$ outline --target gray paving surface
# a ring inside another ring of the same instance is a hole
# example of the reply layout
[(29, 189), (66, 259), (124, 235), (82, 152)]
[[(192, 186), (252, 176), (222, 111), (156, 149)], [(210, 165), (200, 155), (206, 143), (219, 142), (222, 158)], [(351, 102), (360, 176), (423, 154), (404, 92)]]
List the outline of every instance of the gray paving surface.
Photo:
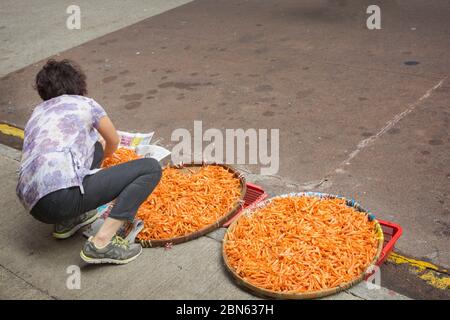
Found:
[[(258, 167), (243, 166), (252, 180), (261, 184), (272, 194), (303, 190), (337, 192), (355, 198), (379, 217), (402, 224), (404, 234), (397, 246), (401, 253), (450, 267), (449, 240), (450, 213), (449, 88), (450, 10), (448, 1), (391, 0), (387, 1), (303, 1), (287, 0), (271, 2), (251, 1), (216, 1), (198, 0), (59, 53), (61, 57), (73, 58), (80, 63), (88, 75), (90, 95), (103, 104), (120, 130), (155, 131), (167, 147), (173, 146), (169, 136), (177, 127), (192, 130), (194, 120), (203, 120), (204, 128), (280, 128), (281, 167), (277, 176), (257, 177)], [(50, 239), (48, 227), (38, 225), (23, 213), (8, 188), (0, 196), (4, 203), (2, 214), (36, 233), (18, 238), (19, 257), (5, 255), (6, 267), (15, 266), (20, 277), (57, 295), (63, 284), (45, 285), (33, 271), (29, 276), (21, 268), (24, 261), (36, 259), (45, 266), (49, 263), (40, 257), (24, 258), (40, 239), (45, 239), (50, 248), (43, 246), (38, 253), (52, 255), (60, 244)], [(23, 125), (39, 99), (31, 87), (33, 77), (43, 62), (38, 60), (46, 55), (38, 56), (33, 64), (0, 79), (0, 119)], [(370, 31), (365, 28), (366, 9), (369, 4), (379, 4), (382, 10), (382, 30)], [(76, 259), (80, 239), (62, 245), (60, 253), (65, 263)], [(14, 187), (13, 174), (5, 163), (0, 163), (1, 174), (12, 179), (1, 188)], [(63, 279), (65, 266), (51, 267), (47, 279), (60, 273)], [(205, 238), (196, 242), (212, 249), (218, 239)], [(20, 237), (4, 225), (4, 236)], [(222, 283), (224, 274), (217, 272), (215, 283)], [(413, 66), (404, 65), (411, 60), (420, 62)], [(200, 297), (204, 293), (194, 292), (193, 297)], [(172, 255), (170, 250), (159, 256)]]

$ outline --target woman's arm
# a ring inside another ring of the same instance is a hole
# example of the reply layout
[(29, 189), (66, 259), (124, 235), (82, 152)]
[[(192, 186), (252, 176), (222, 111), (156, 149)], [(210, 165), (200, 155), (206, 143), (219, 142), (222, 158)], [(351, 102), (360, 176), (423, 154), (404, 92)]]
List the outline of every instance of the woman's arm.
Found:
[(105, 116), (100, 119), (98, 123), (97, 130), (105, 141), (104, 152), (104, 156), (105, 158), (110, 156), (116, 151), (120, 141), (120, 138), (112, 122), (108, 116)]

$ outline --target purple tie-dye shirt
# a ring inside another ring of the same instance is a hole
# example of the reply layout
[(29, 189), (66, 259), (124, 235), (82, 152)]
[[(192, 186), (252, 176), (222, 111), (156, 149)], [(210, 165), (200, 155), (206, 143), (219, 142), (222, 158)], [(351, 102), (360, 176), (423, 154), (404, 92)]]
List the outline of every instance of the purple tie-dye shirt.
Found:
[(92, 99), (86, 97), (74, 95), (62, 95), (39, 104), (34, 110), (26, 125), (18, 183), (16, 191), (19, 198), (26, 209), (30, 211), (39, 199), (52, 192), (78, 185), (84, 194), (82, 183), (85, 176), (99, 170), (90, 170), (93, 159), (95, 144), (98, 140), (97, 126), (100, 119), (106, 114), (103, 108)]

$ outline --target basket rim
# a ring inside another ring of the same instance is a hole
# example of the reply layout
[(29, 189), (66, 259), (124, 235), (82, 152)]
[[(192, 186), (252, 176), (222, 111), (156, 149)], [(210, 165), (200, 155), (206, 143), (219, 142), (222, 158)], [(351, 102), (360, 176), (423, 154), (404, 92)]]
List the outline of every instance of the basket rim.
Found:
[(228, 233), (232, 232), (240, 219), (244, 216), (250, 215), (258, 209), (268, 205), (272, 201), (279, 198), (307, 196), (311, 197), (344, 199), (347, 205), (356, 209), (363, 214), (368, 215), (372, 213), (368, 210), (364, 209), (359, 203), (352, 199), (339, 195), (317, 192), (294, 192), (275, 196), (262, 201), (254, 206), (244, 209), (242, 213), (228, 228), (224, 236), (222, 243), (222, 254), (225, 265), (237, 282), (239, 284), (249, 289), (256, 294), (277, 299), (310, 299), (323, 297), (340, 292), (349, 288), (363, 280), (366, 275), (376, 264), (381, 254), (384, 243), (384, 238), (381, 226), (377, 220), (373, 219), (376, 231), (379, 237), (378, 242), (377, 251), (374, 257), (366, 269), (357, 277), (352, 280), (342, 283), (335, 287), (301, 293), (283, 292), (262, 288), (255, 285), (246, 280), (236, 273), (229, 263), (225, 248), (228, 240)]
[(190, 163), (172, 164), (167, 167), (181, 169), (185, 167), (201, 167), (211, 165), (221, 166), (234, 175), (240, 181), (241, 193), (239, 200), (237, 200), (233, 208), (213, 223), (206, 226), (198, 230), (185, 235), (170, 238), (147, 240), (138, 240), (136, 237), (136, 242), (141, 244), (141, 246), (145, 248), (158, 247), (174, 244), (178, 244), (192, 240), (200, 237), (217, 229), (227, 222), (232, 217), (243, 207), (244, 198), (246, 193), (246, 180), (239, 170), (232, 166), (227, 164), (209, 163), (205, 162), (199, 163), (194, 162)]

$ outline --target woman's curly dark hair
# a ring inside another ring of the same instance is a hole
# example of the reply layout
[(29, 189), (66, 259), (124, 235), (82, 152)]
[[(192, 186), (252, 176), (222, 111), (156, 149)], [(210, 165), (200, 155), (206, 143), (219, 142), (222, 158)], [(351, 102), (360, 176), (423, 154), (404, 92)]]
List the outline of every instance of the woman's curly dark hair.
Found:
[(59, 61), (50, 58), (36, 76), (35, 83), (35, 87), (41, 98), (45, 101), (64, 94), (73, 95), (79, 95), (83, 96), (87, 93), (86, 76), (78, 65), (74, 62), (66, 59)]

